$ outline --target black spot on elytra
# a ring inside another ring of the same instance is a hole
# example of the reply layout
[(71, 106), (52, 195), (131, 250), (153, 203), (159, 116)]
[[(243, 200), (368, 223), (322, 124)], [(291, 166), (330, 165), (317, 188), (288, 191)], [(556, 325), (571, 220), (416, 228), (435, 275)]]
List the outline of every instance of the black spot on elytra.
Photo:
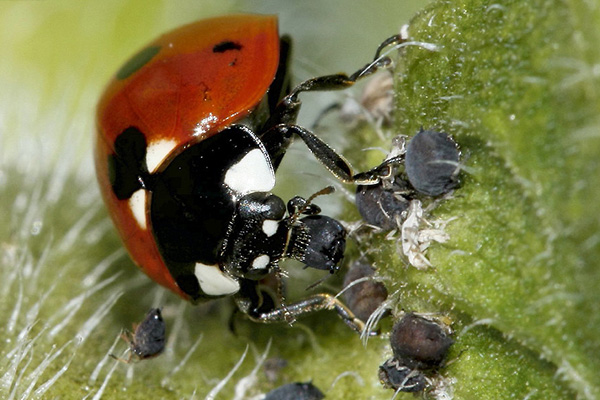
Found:
[(134, 127), (129, 127), (120, 134), (115, 141), (114, 146), (115, 152), (108, 156), (108, 166), (109, 178), (113, 191), (118, 199), (122, 200), (130, 198), (133, 193), (142, 188), (146, 188), (147, 181), (150, 179), (145, 160), (147, 145), (146, 139), (143, 133)]
[(239, 43), (234, 42), (232, 41), (226, 40), (216, 44), (213, 48), (213, 52), (216, 53), (223, 53), (227, 51), (236, 50), (238, 51), (242, 49), (243, 46)]

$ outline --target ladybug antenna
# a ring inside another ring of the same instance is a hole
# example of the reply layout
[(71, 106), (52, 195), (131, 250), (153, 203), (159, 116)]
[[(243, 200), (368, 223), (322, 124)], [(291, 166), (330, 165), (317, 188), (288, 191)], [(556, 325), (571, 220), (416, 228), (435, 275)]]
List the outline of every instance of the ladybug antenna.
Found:
[(318, 196), (331, 194), (336, 191), (334, 187), (330, 185), (320, 190), (313, 194), (307, 199), (306, 198), (306, 203), (305, 207), (303, 207), (301, 211), (304, 212), (306, 208), (311, 205), (312, 201)]
[(293, 224), (302, 214), (313, 215), (317, 214), (321, 211), (319, 207), (311, 203), (317, 197), (323, 195), (327, 195), (333, 193), (336, 189), (332, 186), (328, 186), (313, 194), (309, 197), (307, 199), (297, 196), (291, 199), (288, 203), (288, 211), (290, 215), (289, 220), (290, 224)]

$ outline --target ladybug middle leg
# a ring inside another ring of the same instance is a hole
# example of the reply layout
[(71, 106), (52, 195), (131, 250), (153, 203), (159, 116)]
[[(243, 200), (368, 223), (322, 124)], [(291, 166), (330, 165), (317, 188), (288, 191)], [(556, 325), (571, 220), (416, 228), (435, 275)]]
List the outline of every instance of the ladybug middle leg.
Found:
[(299, 316), (323, 310), (335, 310), (345, 323), (352, 329), (358, 333), (362, 333), (365, 325), (363, 321), (354, 316), (350, 309), (339, 300), (330, 294), (322, 293), (312, 295), (297, 302), (280, 306), (266, 311), (262, 303), (262, 298), (256, 281), (246, 280), (242, 284), (242, 288), (235, 298), (238, 308), (244, 313), (248, 315), (250, 319), (256, 322), (267, 323), (282, 322), (293, 323)]

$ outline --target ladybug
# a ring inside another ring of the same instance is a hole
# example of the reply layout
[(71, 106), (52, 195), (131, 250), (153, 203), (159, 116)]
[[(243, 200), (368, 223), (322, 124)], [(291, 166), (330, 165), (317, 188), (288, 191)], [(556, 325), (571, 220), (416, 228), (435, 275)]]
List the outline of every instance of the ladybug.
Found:
[[(316, 294), (297, 303), (264, 308), (258, 282), (273, 273), (280, 279), (279, 261), (286, 258), (299, 260), (309, 267), (335, 272), (344, 253), (346, 232), (339, 222), (322, 214), (311, 198), (295, 197), (286, 203), (271, 192), (275, 185), (275, 173), (294, 137), (300, 138), (331, 173), (343, 182), (367, 184), (379, 181), (375, 173), (353, 174), (350, 165), (330, 147), (310, 131), (296, 124), (301, 92), (344, 89), (390, 63), (389, 58), (380, 56), (385, 47), (400, 42), (398, 35), (386, 40), (378, 47), (374, 61), (351, 75), (339, 74), (312, 78), (291, 89), (288, 71), (291, 46), (290, 38), (278, 36), (277, 16), (249, 15), (231, 15), (195, 22), (165, 34), (149, 44), (120, 68), (106, 89), (98, 105), (95, 165), (102, 194), (112, 219), (133, 261), (153, 280), (193, 303), (233, 295), (239, 309), (258, 322), (292, 321), (300, 314), (325, 309), (335, 309), (348, 325), (359, 331), (363, 325), (341, 302), (326, 294)], [(327, 188), (316, 195), (332, 192)]]

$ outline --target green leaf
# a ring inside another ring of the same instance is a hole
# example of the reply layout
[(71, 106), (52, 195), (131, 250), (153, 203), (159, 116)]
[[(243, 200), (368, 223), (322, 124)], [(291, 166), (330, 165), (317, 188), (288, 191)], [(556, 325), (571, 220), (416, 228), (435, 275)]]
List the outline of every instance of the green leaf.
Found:
[[(432, 246), (428, 254), (435, 268), (425, 272), (405, 267), (395, 247), (375, 236), (369, 243), (384, 276), (393, 279), (402, 291), (398, 306), (411, 310), (448, 313), (454, 321), (457, 342), (452, 351), (458, 357), (443, 373), (455, 379), (454, 394), (458, 398), (600, 398), (600, 344), (599, 237), (600, 223), (599, 114), (598, 49), (600, 6), (596, 1), (437, 1), (413, 18), (409, 31), (413, 45), (403, 48), (397, 67), (395, 132), (412, 135), (421, 127), (449, 132), (460, 145), (464, 166), (461, 187), (430, 214), (431, 219), (450, 220), (445, 231), (452, 237), (448, 243)], [(364, 146), (387, 145), (365, 141)]]

